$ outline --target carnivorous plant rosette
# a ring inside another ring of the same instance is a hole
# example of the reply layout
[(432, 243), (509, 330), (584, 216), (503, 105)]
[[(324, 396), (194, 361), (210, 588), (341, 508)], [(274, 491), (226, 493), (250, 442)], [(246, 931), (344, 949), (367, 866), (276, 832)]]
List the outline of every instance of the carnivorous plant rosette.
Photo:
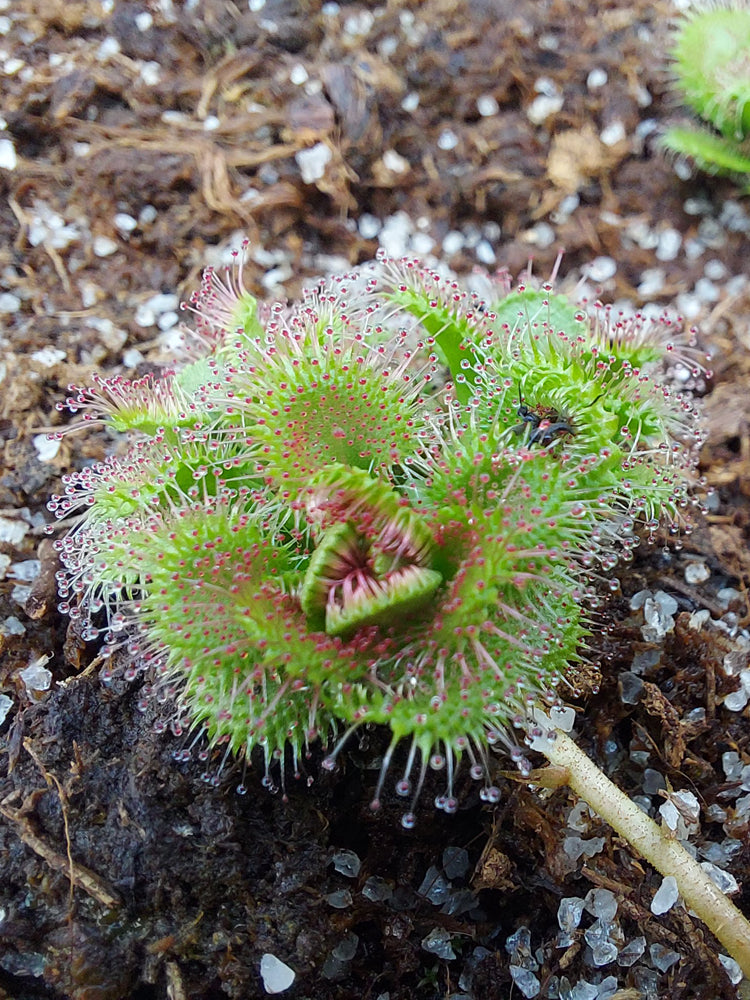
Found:
[(661, 871), (676, 876), (682, 895), (748, 973), (750, 969), (750, 926), (684, 849), (629, 802), (552, 722), (590, 627), (591, 610), (617, 559), (629, 559), (641, 526), (652, 535), (662, 518), (676, 534), (691, 529), (686, 515), (701, 432), (696, 404), (676, 387), (674, 369), (698, 376), (702, 363), (690, 336), (664, 321), (619, 317), (604, 307), (580, 308), (547, 287), (511, 289), (500, 277), (484, 302), (414, 261), (380, 259), (372, 265), (322, 283), (294, 306), (259, 304), (242, 285), (241, 262), (224, 277), (210, 270), (189, 307), (195, 320), (176, 370), (144, 380), (99, 379), (91, 389), (72, 388), (66, 406), (88, 424), (103, 424), (126, 439), (111, 458), (67, 477), (64, 493), (49, 504), (72, 527), (59, 542), (61, 608), (79, 621), (84, 639), (102, 639), (107, 677), (116, 652), (131, 674), (146, 671), (143, 706), (153, 697), (173, 705), (168, 723), (187, 740), (173, 754), (184, 761), (199, 744), (202, 758), (219, 755), (203, 777), (218, 786), (227, 759), (264, 757), (264, 785), (284, 787), (286, 764), (297, 774), (314, 740), (329, 747), (322, 766), (332, 768), (350, 733), (373, 723), (389, 727), (392, 735), (371, 802), (377, 809), (400, 742), (408, 746), (395, 791), (410, 800), (401, 822), (411, 828), (428, 769), (445, 771), (445, 784), (435, 804), (449, 814), (457, 809), (456, 773), (466, 759), (486, 801), (497, 801), (490, 751), (503, 748), (528, 777), (527, 745), (547, 755), (564, 779)]
[(524, 742), (535, 706), (554, 703), (586, 630), (596, 576), (606, 577), (618, 557), (629, 555), (639, 517), (653, 530), (663, 512), (676, 527), (686, 506), (699, 430), (694, 404), (673, 388), (665, 359), (675, 349), (683, 364), (696, 365), (690, 346), (667, 342), (664, 327), (637, 317), (619, 320), (600, 307), (590, 315), (547, 288), (512, 291), (498, 282), (496, 301), (482, 302), (413, 261), (384, 260), (321, 284), (295, 306), (259, 305), (243, 287), (239, 268), (223, 277), (210, 270), (190, 306), (198, 324), (181, 366), (159, 378), (98, 380), (93, 389), (74, 390), (66, 405), (84, 418), (130, 435), (125, 451), (67, 478), (66, 495), (50, 502), (59, 517), (86, 511), (60, 544), (63, 609), (83, 619), (86, 638), (103, 635), (107, 655), (125, 644), (138, 668), (149, 668), (156, 690), (174, 697), (179, 729), (191, 729), (249, 759), (261, 747), (269, 785), (273, 763), (290, 751), (295, 765), (312, 739), (339, 739), (325, 763), (331, 765), (350, 730), (371, 722), (390, 726), (394, 737), (373, 802), (378, 803), (393, 751), (401, 739), (412, 746), (397, 791), (413, 799), (403, 822), (409, 826), (428, 766), (447, 768), (442, 808), (455, 809), (454, 773), (465, 756), (488, 797), (494, 796), (488, 747), (503, 745), (524, 768)]

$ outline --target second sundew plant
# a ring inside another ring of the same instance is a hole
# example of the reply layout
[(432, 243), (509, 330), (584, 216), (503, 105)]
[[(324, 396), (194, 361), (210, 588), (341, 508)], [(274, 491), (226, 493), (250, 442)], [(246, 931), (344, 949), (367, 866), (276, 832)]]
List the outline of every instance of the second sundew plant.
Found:
[(698, 0), (678, 20), (671, 53), (675, 93), (702, 119), (703, 125), (672, 126), (662, 137), (662, 146), (671, 153), (687, 157), (700, 169), (709, 173), (734, 175), (747, 183), (750, 176), (750, 7), (742, 0), (719, 1)]
[[(103, 463), (70, 476), (50, 508), (75, 524), (60, 543), (62, 608), (80, 621), (85, 639), (103, 639), (105, 659), (116, 655), (150, 676), (145, 695), (173, 701), (172, 731), (195, 734), (175, 755), (185, 760), (197, 742), (216, 750), (222, 762), (205, 778), (217, 785), (226, 759), (264, 757), (266, 786), (284, 785), (285, 764), (299, 774), (303, 756), (316, 740), (329, 747), (322, 765), (331, 769), (351, 732), (368, 725), (388, 726), (392, 735), (371, 804), (377, 809), (399, 745), (406, 744), (395, 791), (410, 801), (401, 822), (410, 828), (428, 769), (445, 771), (445, 782), (435, 804), (448, 813), (457, 810), (456, 773), (465, 762), (488, 802), (500, 797), (492, 779), (492, 749), (505, 750), (527, 776), (530, 742), (567, 771), (577, 792), (575, 745), (551, 724), (575, 660), (583, 655), (597, 596), (618, 559), (628, 559), (641, 533), (652, 534), (661, 522), (684, 533), (701, 430), (695, 403), (676, 388), (675, 372), (700, 374), (700, 357), (687, 334), (639, 316), (624, 318), (601, 306), (581, 310), (548, 287), (511, 289), (499, 278), (486, 302), (412, 260), (379, 262), (320, 284), (295, 306), (260, 304), (243, 288), (240, 260), (224, 277), (210, 270), (189, 306), (195, 323), (176, 371), (134, 382), (100, 379), (92, 389), (75, 389), (65, 405), (88, 421), (129, 433), (127, 448)], [(748, 971), (750, 927), (726, 945)], [(695, 862), (691, 875), (718, 907), (707, 880)], [(638, 843), (645, 855), (664, 871), (653, 850)]]

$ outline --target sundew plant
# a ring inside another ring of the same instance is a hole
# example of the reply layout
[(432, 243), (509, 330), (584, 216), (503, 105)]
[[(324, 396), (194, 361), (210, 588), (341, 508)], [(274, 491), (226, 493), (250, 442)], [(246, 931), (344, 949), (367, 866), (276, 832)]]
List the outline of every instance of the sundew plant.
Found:
[(675, 93), (702, 119), (703, 124), (670, 127), (662, 138), (662, 146), (671, 153), (687, 157), (700, 169), (708, 173), (736, 175), (747, 183), (750, 172), (750, 7), (742, 0), (730, 2), (699, 1), (678, 19), (672, 50), (672, 66)]
[(209, 270), (189, 306), (193, 322), (176, 370), (136, 381), (99, 378), (91, 388), (73, 388), (64, 406), (92, 424), (127, 434), (127, 448), (105, 462), (71, 475), (50, 508), (73, 525), (59, 544), (61, 608), (79, 621), (85, 640), (101, 640), (106, 662), (126, 658), (130, 673), (147, 672), (144, 707), (151, 695), (172, 702), (172, 731), (187, 734), (179, 759), (208, 744), (221, 762), (204, 776), (216, 785), (228, 758), (263, 759), (266, 786), (284, 785), (285, 766), (298, 774), (308, 748), (317, 740), (327, 747), (323, 767), (331, 769), (350, 734), (364, 726), (383, 725), (392, 734), (371, 804), (377, 810), (390, 774), (407, 805), (401, 821), (409, 829), (428, 770), (445, 774), (435, 805), (449, 814), (458, 809), (456, 773), (466, 767), (488, 802), (500, 798), (492, 777), (496, 749), (530, 775), (529, 744), (558, 766), (554, 771), (666, 874), (676, 875), (684, 900), (702, 917), (748, 973), (750, 966), (750, 927), (693, 860), (607, 780), (557, 726), (572, 667), (583, 656), (601, 590), (615, 586), (610, 571), (663, 523), (676, 535), (690, 530), (688, 511), (701, 430), (695, 402), (677, 388), (676, 374), (699, 376), (702, 360), (690, 337), (668, 322), (622, 316), (603, 306), (580, 309), (548, 287), (514, 289), (500, 277), (485, 302), (413, 260), (386, 260), (321, 283), (293, 305), (258, 303), (242, 285), (241, 257), (225, 275)]

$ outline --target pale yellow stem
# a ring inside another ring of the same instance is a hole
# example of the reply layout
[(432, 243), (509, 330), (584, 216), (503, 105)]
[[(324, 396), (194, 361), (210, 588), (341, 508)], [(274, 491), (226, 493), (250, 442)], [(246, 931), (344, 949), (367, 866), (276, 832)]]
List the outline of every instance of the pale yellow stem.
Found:
[(750, 923), (676, 839), (652, 820), (601, 772), (573, 740), (560, 730), (555, 730), (555, 740), (536, 740), (533, 747), (542, 752), (552, 764), (565, 770), (569, 787), (639, 852), (651, 864), (663, 875), (674, 877), (680, 894), (686, 905), (701, 919), (739, 965), (746, 977), (750, 980)]

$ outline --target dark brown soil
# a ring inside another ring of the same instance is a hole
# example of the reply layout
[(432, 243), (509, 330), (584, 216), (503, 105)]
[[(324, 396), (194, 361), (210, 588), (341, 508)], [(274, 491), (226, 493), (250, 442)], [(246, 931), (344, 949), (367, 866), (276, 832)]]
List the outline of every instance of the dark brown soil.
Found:
[[(84, 383), (95, 369), (141, 375), (169, 358), (161, 331), (142, 314), (157, 293), (190, 295), (211, 247), (252, 240), (246, 280), (259, 296), (295, 294), (305, 278), (372, 258), (383, 222), (405, 212), (409, 252), (430, 247), (460, 274), (488, 262), (517, 274), (533, 256), (536, 273), (547, 274), (563, 248), (562, 281), (572, 285), (591, 260), (611, 257), (617, 270), (598, 287), (604, 299), (644, 303), (644, 271), (661, 268), (655, 300), (695, 308), (703, 342), (713, 353), (714, 378), (704, 387), (709, 434), (702, 471), (717, 492), (709, 514), (680, 550), (652, 547), (621, 572), (622, 594), (608, 601), (597, 649), (601, 678), (585, 678), (577, 728), (581, 744), (628, 794), (643, 794), (643, 759), (674, 788), (694, 791), (703, 809), (696, 845), (735, 843), (725, 866), (741, 884), (737, 904), (750, 913), (748, 816), (733, 815), (739, 789), (727, 781), (721, 755), (733, 751), (750, 764), (749, 711), (729, 711), (722, 702), (739, 684), (722, 666), (750, 618), (749, 292), (732, 278), (744, 274), (750, 218), (731, 180), (679, 177), (655, 147), (659, 127), (680, 112), (667, 88), (668, 3), (572, 0), (408, 0), (379, 7), (269, 1), (257, 12), (231, 0), (180, 3), (11, 0), (0, 8), (4, 119), (18, 162), (0, 173), (0, 516), (22, 530), (0, 545), (0, 689), (15, 702), (2, 729), (0, 793), (0, 998), (196, 998), (263, 997), (261, 955), (274, 954), (296, 971), (289, 999), (516, 998), (505, 941), (519, 926), (529, 927), (544, 999), (555, 977), (596, 982), (614, 974), (625, 998), (736, 999), (711, 937), (678, 906), (657, 919), (649, 908), (660, 878), (597, 819), (583, 836), (605, 838), (602, 851), (573, 863), (563, 847), (572, 799), (499, 776), (504, 798), (495, 808), (481, 803), (468, 777), (454, 818), (433, 810), (428, 788), (415, 831), (403, 831), (395, 795), (377, 815), (368, 809), (387, 735), (373, 731), (328, 775), (315, 752), (285, 802), (263, 790), (254, 768), (244, 797), (234, 793), (239, 771), (214, 790), (200, 780), (202, 765), (174, 763), (175, 738), (154, 732), (157, 711), (137, 712), (138, 683), (100, 684), (94, 647), (81, 643), (55, 607), (55, 554), (43, 531), (47, 502), (65, 472), (102, 457), (112, 442), (97, 434), (67, 436), (53, 456), (38, 435), (65, 419), (56, 409), (70, 383)], [(647, 953), (633, 965), (591, 966), (580, 929), (570, 949), (556, 947), (558, 904), (598, 886), (615, 891), (624, 942), (645, 935)], [(681, 611), (635, 705), (622, 702), (617, 678), (644, 649), (640, 618), (626, 599), (644, 587), (673, 594)], [(446, 906), (429, 901), (425, 875), (448, 862), (447, 847), (469, 852)], [(297, 154), (320, 143), (331, 153), (321, 177), (304, 184)], [(19, 673), (47, 654), (52, 690), (30, 697)], [(441, 959), (421, 946), (434, 927), (449, 932), (455, 959)], [(651, 945), (662, 945), (682, 956), (667, 972), (652, 976)], [(356, 852), (362, 868), (354, 879), (338, 872), (331, 859), (340, 848)], [(20, 589), (12, 567), (34, 558), (42, 565), (29, 593)], [(703, 607), (728, 628), (690, 629), (688, 614)], [(361, 890), (372, 875), (389, 883), (390, 898), (369, 899)], [(689, 585), (683, 572), (690, 561), (706, 562), (709, 579)], [(540, 121), (536, 97), (560, 94), (561, 107)], [(683, 239), (672, 260), (656, 241), (669, 228)], [(359, 937), (354, 958), (340, 961), (341, 941)], [(278, 266), (283, 286), (269, 293), (267, 273)], [(476, 99), (490, 96), (498, 110), (481, 114)]]

